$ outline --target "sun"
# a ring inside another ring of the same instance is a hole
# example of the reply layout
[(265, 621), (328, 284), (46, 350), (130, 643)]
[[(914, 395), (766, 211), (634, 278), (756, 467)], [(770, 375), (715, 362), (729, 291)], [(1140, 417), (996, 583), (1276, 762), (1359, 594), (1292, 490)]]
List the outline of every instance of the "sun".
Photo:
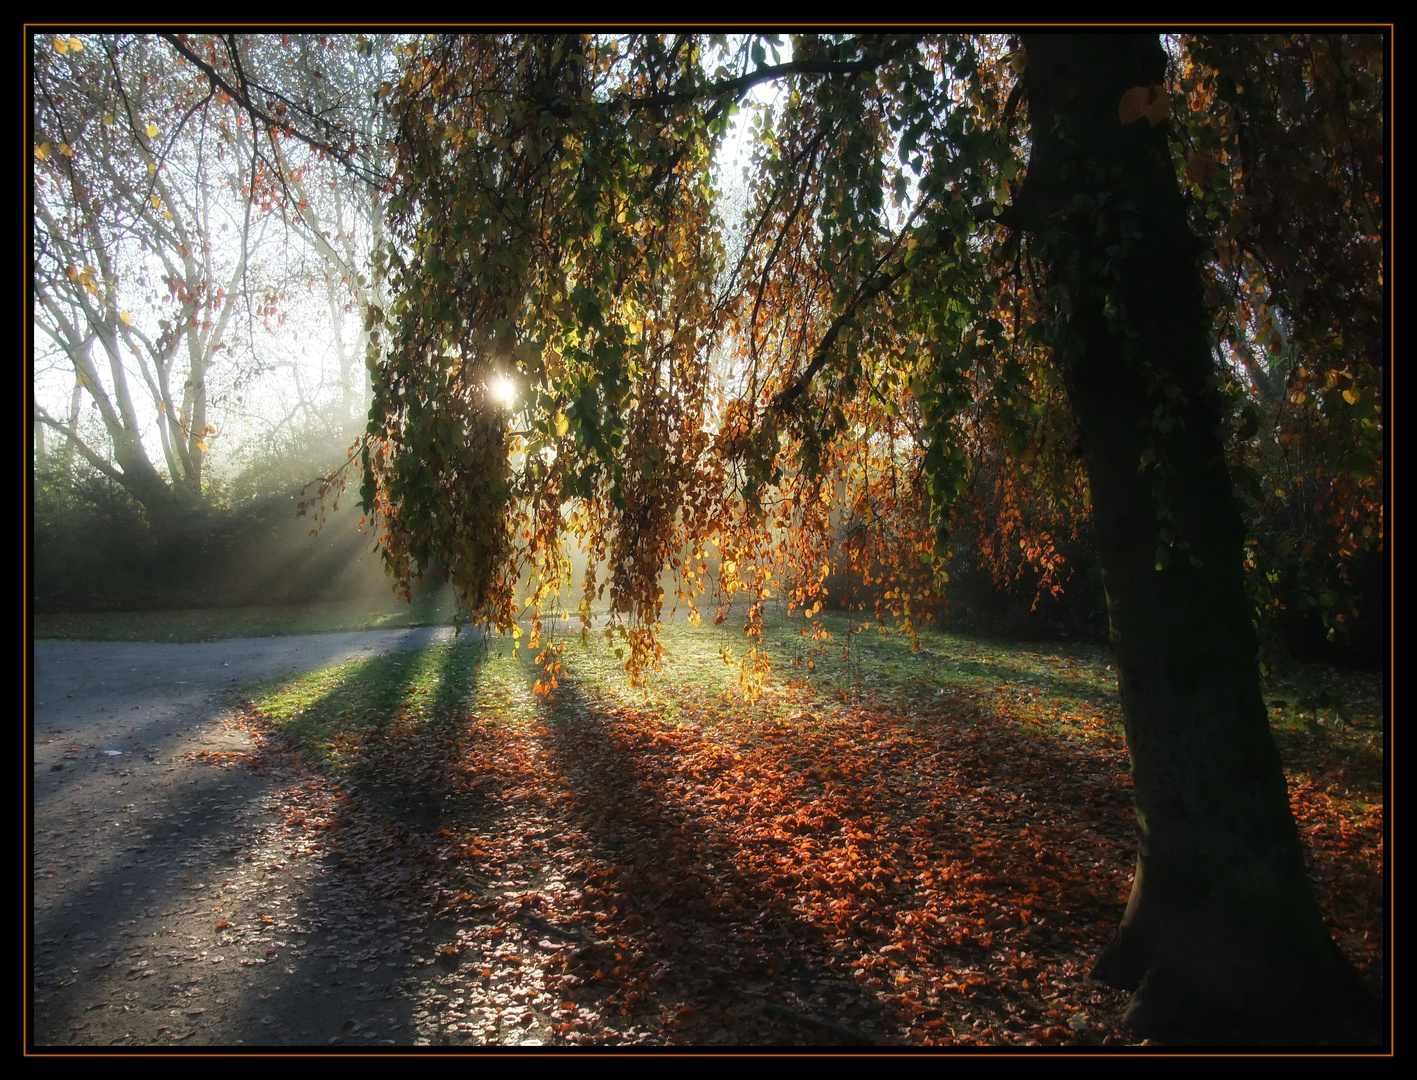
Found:
[(505, 408), (510, 409), (514, 406), (516, 398), (516, 387), (512, 380), (503, 375), (497, 375), (490, 380), (487, 386), (489, 394), (493, 400)]

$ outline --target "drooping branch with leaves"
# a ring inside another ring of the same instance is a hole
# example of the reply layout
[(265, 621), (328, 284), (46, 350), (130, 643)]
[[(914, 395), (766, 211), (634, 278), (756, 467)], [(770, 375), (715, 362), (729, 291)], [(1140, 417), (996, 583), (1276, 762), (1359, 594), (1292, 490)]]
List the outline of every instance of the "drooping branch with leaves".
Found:
[[(388, 103), (397, 125), (390, 307), (374, 314), (374, 408), (364, 453), (363, 501), (380, 523), (383, 554), (400, 583), (444, 565), (473, 617), (511, 633), (524, 607), (536, 616), (569, 581), (572, 548), (590, 554), (580, 611), (606, 592), (632, 676), (657, 660), (666, 571), (687, 603), (712, 585), (719, 601), (746, 600), (744, 687), (759, 685), (767, 663), (757, 646), (763, 603), (776, 594), (811, 620), (840, 576), (870, 588), (875, 618), (911, 627), (938, 610), (952, 524), (960, 512), (982, 515), (994, 568), (1010, 566), (1015, 543), (1052, 589), (1063, 580), (1056, 538), (1089, 523), (1100, 552), (1136, 784), (1140, 851), (1132, 904), (1097, 974), (1137, 993), (1130, 1018), (1142, 1030), (1177, 1041), (1341, 1041), (1372, 1038), (1370, 1004), (1315, 908), (1262, 700), (1226, 439), (1235, 402), (1213, 346), (1215, 314), (1232, 316), (1231, 343), (1268, 333), (1255, 294), (1282, 308), (1272, 275), (1285, 269), (1294, 335), (1321, 339), (1320, 315), (1292, 298), (1318, 263), (1305, 263), (1259, 209), (1267, 131), (1228, 64), (1305, 116), (1307, 84), (1328, 69), (1291, 60), (1310, 43), (1190, 45), (1186, 105), (1215, 124), (1175, 121), (1167, 53), (1155, 36), (1026, 38), (806, 35), (777, 39), (571, 36), (430, 38), (411, 47)], [(1330, 340), (1291, 382), (1289, 402), (1303, 403), (1315, 378), (1350, 405), (1351, 479), (1379, 468), (1381, 413), (1357, 411), (1380, 381), (1371, 304), (1353, 325), (1354, 372), (1338, 370), (1350, 347)], [(777, 97), (755, 106), (744, 220), (726, 220), (713, 155), (748, 90), (772, 86)], [(1381, 232), (1372, 241), (1333, 249), (1333, 296), (1380, 297)], [(1376, 53), (1358, 46), (1332, 85), (1345, 102), (1370, 100)], [(1353, 159), (1349, 187), (1373, 173), (1371, 119), (1330, 141)], [(1382, 217), (1369, 183), (1341, 205), (1365, 222)], [(1380, 540), (1383, 519), (1368, 509), (1343, 528)], [(1217, 196), (1222, 158), (1252, 186)], [(1213, 210), (1231, 223), (1206, 246), (1196, 240)], [(1334, 201), (1304, 202), (1342, 234)], [(541, 689), (554, 689), (555, 661), (547, 655)]]

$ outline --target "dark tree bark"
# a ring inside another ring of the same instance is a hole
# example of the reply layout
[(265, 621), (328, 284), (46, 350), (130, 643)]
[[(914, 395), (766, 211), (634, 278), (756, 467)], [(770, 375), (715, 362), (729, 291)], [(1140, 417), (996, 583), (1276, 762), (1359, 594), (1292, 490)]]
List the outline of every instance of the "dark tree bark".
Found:
[(1242, 585), (1242, 530), (1225, 463), (1221, 409), (1197, 263), (1201, 247), (1190, 232), (1168, 145), (1166, 122), (1120, 122), (1119, 105), (1126, 90), (1165, 83), (1165, 55), (1155, 35), (1026, 37), (1026, 89), (1032, 145), (1026, 184), (1004, 219), (1046, 252), (1061, 310), (1057, 344), (1089, 479), (1134, 782), (1139, 846), (1133, 889), (1119, 931), (1092, 973), (1096, 979), (1135, 992), (1126, 1019), (1139, 1033), (1172, 1043), (1364, 1043), (1378, 1038), (1374, 1010), (1360, 977), (1331, 939), (1314, 900), (1276, 746), (1271, 736), (1257, 668), (1257, 645)]

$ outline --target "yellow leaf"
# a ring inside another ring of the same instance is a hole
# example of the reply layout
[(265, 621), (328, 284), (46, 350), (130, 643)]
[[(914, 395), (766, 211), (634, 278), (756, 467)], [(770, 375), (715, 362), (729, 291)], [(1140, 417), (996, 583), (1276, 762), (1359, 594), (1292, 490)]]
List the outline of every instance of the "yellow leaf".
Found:
[(124, 311), (120, 313), (121, 320), (126, 324), (132, 324), (132, 317), (128, 312)]
[(115, 121), (114, 115), (111, 113), (105, 113), (103, 117), (103, 123), (106, 125), (112, 125)]
[(150, 121), (146, 129), (146, 133), (149, 138), (155, 138), (159, 135), (159, 130), (155, 123)]
[(51, 152), (50, 144), (46, 142), (35, 148), (34, 152), (37, 160), (42, 161), (46, 160)]
[(61, 54), (66, 54), (69, 50), (68, 42), (62, 38), (56, 37), (53, 41), (53, 46), (55, 50)]
[(569, 427), (567, 418), (563, 414), (558, 413), (555, 418), (555, 429), (557, 437), (562, 437), (566, 435)]
[(76, 37), (71, 36), (68, 40), (69, 49), (76, 52), (83, 50), (83, 43)]
[(70, 146), (64, 142), (58, 144), (58, 151), (65, 156), (70, 157), (74, 157), (74, 152)]
[(1350, 388), (1343, 391), (1342, 395), (1344, 399), (1349, 405), (1356, 405), (1361, 395), (1356, 391)]
[(159, 196), (155, 194), (150, 197), (151, 203), (154, 208), (161, 209), (163, 204)]

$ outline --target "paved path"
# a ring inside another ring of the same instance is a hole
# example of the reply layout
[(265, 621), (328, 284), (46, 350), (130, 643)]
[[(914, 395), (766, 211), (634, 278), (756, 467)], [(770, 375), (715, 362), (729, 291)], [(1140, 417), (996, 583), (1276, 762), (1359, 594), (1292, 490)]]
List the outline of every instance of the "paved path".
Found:
[(262, 679), (454, 638), (450, 627), (184, 643), (34, 642), (31, 742), (33, 1011), (28, 1032), (34, 1045), (249, 1045), (406, 1044), (428, 1041), (416, 1017), (425, 958), (402, 920), (411, 873), (396, 869), (375, 883), (307, 845), (310, 835), (293, 826), (292, 806), (329, 815), (339, 799), (326, 780), (288, 759), (253, 771), (230, 756), (253, 749), (249, 735), (229, 722), (238, 689)]

